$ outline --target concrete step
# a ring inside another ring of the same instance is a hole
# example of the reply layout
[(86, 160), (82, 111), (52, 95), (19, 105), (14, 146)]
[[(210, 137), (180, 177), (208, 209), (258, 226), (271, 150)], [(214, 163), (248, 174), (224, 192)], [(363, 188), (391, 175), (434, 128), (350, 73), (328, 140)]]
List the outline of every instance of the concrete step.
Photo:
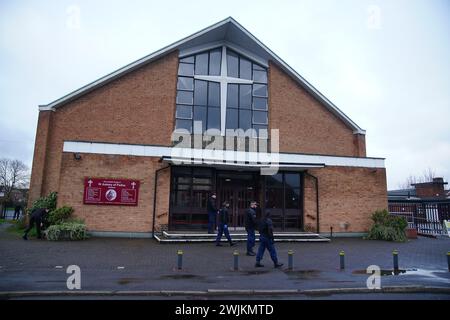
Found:
[[(164, 231), (154, 236), (161, 243), (182, 243), (193, 242), (197, 243), (204, 242), (215, 242), (216, 234), (211, 234), (199, 232), (171, 232)], [(315, 233), (301, 232), (274, 232), (275, 242), (328, 242), (331, 240)], [(233, 241), (240, 242), (248, 240), (245, 232), (237, 232), (231, 231), (230, 235)], [(259, 233), (256, 231), (256, 241), (259, 241)], [(226, 238), (222, 236), (221, 242), (227, 242)]]

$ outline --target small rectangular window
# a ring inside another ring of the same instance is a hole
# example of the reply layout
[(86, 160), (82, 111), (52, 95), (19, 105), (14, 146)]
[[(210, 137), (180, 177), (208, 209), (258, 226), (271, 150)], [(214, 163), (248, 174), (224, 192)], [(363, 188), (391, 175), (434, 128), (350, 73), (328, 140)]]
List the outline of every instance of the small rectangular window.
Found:
[(218, 108), (208, 107), (208, 116), (207, 129), (216, 129), (220, 130), (221, 128), (220, 122), (221, 122), (220, 112), (220, 108)]
[(220, 107), (220, 84), (216, 82), (208, 82), (208, 106)]
[(237, 109), (233, 109), (227, 108), (226, 121), (226, 129), (232, 129), (234, 130), (238, 128), (238, 111)]
[(187, 63), (194, 63), (194, 56), (190, 56), (190, 57), (181, 58), (180, 61), (180, 62)]
[(179, 104), (185, 104), (192, 105), (193, 101), (193, 92), (187, 91), (178, 91), (177, 94), (176, 103)]
[(182, 76), (178, 77), (177, 88), (179, 90), (193, 90), (194, 88), (194, 83), (193, 78), (187, 77), (180, 77)]
[(246, 131), (252, 127), (251, 122), (251, 111), (249, 110), (239, 110), (239, 128), (244, 130), (245, 131)]
[(221, 71), (221, 49), (216, 49), (218, 50), (213, 50), (210, 52), (209, 65), (209, 75), (220, 75)]
[(267, 109), (267, 98), (255, 97), (253, 99), (253, 109), (256, 110), (261, 110), (266, 111)]
[(208, 52), (196, 55), (195, 64), (195, 74), (198, 75), (208, 75)]
[(199, 130), (200, 132), (195, 131), (194, 134), (199, 134), (206, 131), (207, 115), (207, 108), (203, 106), (194, 106), (193, 120), (194, 120), (194, 130), (197, 130), (197, 124), (195, 122), (200, 122)]
[(207, 104), (207, 81), (197, 80), (195, 80), (194, 97), (194, 104), (197, 105), (202, 105), (206, 106)]
[(241, 57), (239, 60), (240, 60), (240, 78), (247, 79), (251, 80), (252, 78), (252, 74), (251, 76), (252, 70), (252, 63), (249, 61)]
[(253, 95), (256, 96), (263, 97), (267, 97), (267, 85), (261, 84), (254, 84), (253, 87)]
[(176, 122), (176, 130), (178, 131), (182, 130), (186, 130), (190, 133), (192, 133), (192, 120), (177, 119)]
[(185, 76), (194, 76), (194, 66), (193, 64), (179, 63), (178, 74), (178, 75)]
[(250, 109), (251, 107), (252, 95), (251, 93), (252, 89), (252, 85), (239, 85), (239, 108), (244, 109)]
[(227, 72), (229, 77), (238, 77), (238, 56), (234, 53), (230, 51), (227, 50)]
[(186, 105), (177, 105), (176, 110), (176, 118), (181, 119), (192, 119), (192, 106)]
[(228, 84), (227, 87), (227, 106), (237, 108), (238, 106), (238, 85), (236, 84)]
[(253, 79), (256, 83), (257, 82), (267, 83), (267, 75), (266, 71), (254, 70), (253, 73)]
[(268, 122), (267, 116), (267, 112), (263, 111), (253, 111), (253, 123), (256, 124), (267, 124)]

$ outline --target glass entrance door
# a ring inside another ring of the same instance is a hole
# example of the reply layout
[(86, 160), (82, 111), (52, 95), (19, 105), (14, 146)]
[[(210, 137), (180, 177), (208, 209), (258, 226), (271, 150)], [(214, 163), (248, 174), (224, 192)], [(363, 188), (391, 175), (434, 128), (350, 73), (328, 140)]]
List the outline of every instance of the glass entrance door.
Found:
[(247, 174), (218, 172), (217, 177), (218, 197), (220, 205), (225, 201), (230, 202), (229, 216), (230, 214), (230, 222), (229, 227), (236, 229), (244, 227), (245, 219), (245, 212), (249, 205), (250, 201), (256, 199), (258, 192), (257, 188), (258, 186), (256, 178), (254, 174)]

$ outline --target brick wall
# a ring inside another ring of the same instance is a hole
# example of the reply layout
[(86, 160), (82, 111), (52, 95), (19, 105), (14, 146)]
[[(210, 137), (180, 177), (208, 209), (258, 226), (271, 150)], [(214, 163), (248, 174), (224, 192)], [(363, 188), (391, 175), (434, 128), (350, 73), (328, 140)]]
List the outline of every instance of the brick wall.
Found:
[[(321, 169), (310, 170), (309, 172), (318, 178), (319, 184), (319, 192), (320, 232), (328, 233), (331, 225), (333, 228), (333, 232), (367, 232), (372, 223), (370, 217), (373, 212), (380, 209), (387, 209), (386, 173), (384, 169), (361, 168), (351, 167), (326, 167)], [(316, 196), (315, 183), (314, 179), (305, 175), (304, 209), (305, 226), (310, 226), (310, 231), (316, 231)], [(347, 227), (344, 225), (348, 223)]]
[[(75, 160), (72, 153), (62, 153), (60, 185), (58, 195), (58, 206), (68, 205), (74, 207), (74, 216), (85, 220), (88, 229), (95, 231), (152, 232), (153, 218), (153, 203), (155, 170), (167, 165), (159, 163), (157, 158), (111, 155), (81, 154), (82, 160)], [(136, 179), (140, 181), (139, 199), (138, 206), (90, 205), (83, 205), (84, 177), (95, 177)], [(168, 218), (170, 181), (166, 174), (159, 177), (156, 215), (158, 224), (168, 224)]]
[[(140, 68), (57, 109), (52, 115), (52, 122), (49, 132), (48, 151), (45, 169), (46, 173), (41, 192), (32, 185), (32, 195), (29, 200), (35, 200), (41, 194), (47, 194), (58, 189), (63, 143), (66, 140), (157, 145), (169, 145), (174, 123), (175, 98), (178, 60), (176, 51), (160, 59)], [(40, 154), (45, 142), (38, 134), (36, 140), (36, 148)], [(45, 129), (41, 128), (41, 121), (38, 125), (38, 132)], [(39, 156), (37, 161), (38, 165), (41, 157)], [(51, 113), (49, 110), (41, 113)], [(36, 171), (35, 175), (41, 175)]]
[(275, 65), (270, 62), (269, 77), (269, 129), (279, 129), (280, 137), (280, 152), (290, 152), (320, 154), (351, 156), (356, 156), (365, 155), (365, 143), (363, 143), (364, 136), (359, 137), (356, 142), (353, 134), (353, 130), (328, 110), (295, 81)]

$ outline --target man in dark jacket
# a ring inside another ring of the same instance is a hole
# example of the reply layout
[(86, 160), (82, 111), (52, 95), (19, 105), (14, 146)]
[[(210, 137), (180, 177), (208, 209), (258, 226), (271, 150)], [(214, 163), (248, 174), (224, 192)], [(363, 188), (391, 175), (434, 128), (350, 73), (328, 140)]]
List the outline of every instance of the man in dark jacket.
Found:
[(222, 246), (220, 242), (223, 234), (225, 234), (226, 237), (231, 247), (235, 244), (232, 240), (228, 229), (229, 217), (228, 210), (230, 205), (229, 202), (225, 201), (222, 207), (219, 212), (218, 231), (216, 239), (216, 246)]
[(247, 255), (249, 256), (253, 256), (256, 254), (253, 252), (253, 248), (255, 245), (255, 239), (256, 219), (256, 209), (257, 205), (256, 201), (252, 201), (250, 204), (250, 208), (247, 209), (245, 215), (245, 229), (247, 233)]
[(23, 237), (24, 240), (28, 240), (27, 236), (30, 230), (33, 228), (34, 224), (36, 225), (37, 234), (37, 238), (41, 240), (41, 227), (45, 222), (46, 221), (49, 210), (48, 208), (42, 208), (35, 210), (31, 215), (28, 228), (26, 229), (24, 234)]
[(264, 267), (260, 262), (262, 259), (266, 248), (269, 252), (275, 268), (280, 268), (283, 264), (278, 262), (277, 254), (274, 245), (273, 224), (270, 218), (270, 211), (266, 211), (264, 218), (261, 220), (259, 228), (260, 236), (260, 243), (256, 257), (256, 262), (255, 267)]
[(207, 206), (208, 216), (208, 234), (212, 234), (215, 229), (216, 219), (216, 218), (218, 211), (216, 203), (216, 194), (212, 193), (208, 200)]
[(20, 204), (17, 204), (15, 207), (15, 209), (13, 218), (14, 220), (18, 220), (20, 217), (20, 213), (21, 215), (22, 208)]

